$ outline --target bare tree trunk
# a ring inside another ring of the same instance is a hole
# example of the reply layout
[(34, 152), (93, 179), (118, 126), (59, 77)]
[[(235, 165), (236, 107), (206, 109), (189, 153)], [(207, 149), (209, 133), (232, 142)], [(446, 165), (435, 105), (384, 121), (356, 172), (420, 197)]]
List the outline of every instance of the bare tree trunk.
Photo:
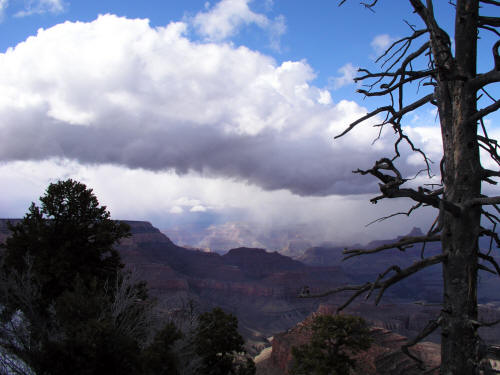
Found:
[[(454, 46), (447, 32), (441, 29), (434, 15), (433, 0), (408, 0), (423, 23), (423, 29), (407, 23), (411, 30), (411, 34), (394, 42), (376, 61), (382, 63), (379, 73), (359, 68), (360, 75), (354, 80), (368, 82), (359, 92), (369, 97), (386, 96), (390, 104), (375, 109), (352, 123), (336, 138), (343, 136), (359, 124), (385, 113), (385, 117), (377, 126), (391, 126), (398, 138), (395, 142), (395, 155), (377, 160), (371, 169), (354, 171), (363, 175), (370, 174), (378, 179), (381, 194), (371, 199), (372, 204), (384, 199), (408, 198), (416, 202), (407, 213), (397, 213), (381, 219), (401, 214), (409, 215), (421, 206), (430, 206), (438, 209), (438, 216), (425, 236), (406, 237), (397, 242), (370, 249), (351, 249), (343, 251), (347, 258), (395, 249), (402, 251), (409, 246), (423, 242), (421, 255), (422, 259), (403, 269), (394, 263), (373, 282), (360, 285), (349, 285), (319, 294), (323, 296), (344, 291), (353, 291), (352, 296), (337, 310), (342, 310), (360, 295), (379, 290), (375, 303), (379, 302), (387, 288), (432, 265), (442, 263), (443, 285), (443, 306), (441, 314), (403, 348), (404, 353), (419, 361), (407, 350), (439, 327), (442, 337), (441, 346), (442, 362), (440, 370), (442, 375), (475, 375), (480, 373), (480, 360), (478, 327), (495, 325), (496, 322), (478, 322), (477, 289), (478, 271), (483, 270), (500, 275), (500, 266), (491, 255), (479, 252), (478, 236), (487, 236), (500, 247), (500, 238), (495, 231), (500, 219), (482, 206), (492, 206), (500, 213), (500, 196), (482, 196), (481, 191), (482, 181), (495, 185), (499, 182), (491, 179), (500, 177), (500, 160), (498, 142), (488, 136), (484, 120), (486, 116), (500, 109), (500, 102), (486, 91), (485, 86), (500, 83), (500, 17), (491, 17), (492, 9), (500, 9), (500, 0), (458, 0), (447, 2), (455, 15)], [(438, 108), (443, 148), (443, 154), (440, 166), (441, 184), (422, 184), (415, 189), (404, 184), (414, 178), (405, 178), (395, 164), (400, 155), (399, 145), (403, 142), (423, 157), (430, 178), (430, 161), (422, 150), (415, 145), (405, 131), (402, 121), (404, 116), (429, 103)], [(497, 38), (492, 44), (493, 69), (477, 74), (477, 42), (481, 30)], [(420, 88), (424, 86), (433, 87), (434, 91), (408, 104), (406, 92), (417, 81)], [(425, 243), (432, 241), (442, 241), (442, 254), (424, 258)], [(486, 169), (481, 166), (480, 149), (496, 164), (495, 169)], [(477, 110), (480, 90), (492, 103)], [(492, 230), (481, 227), (481, 216), (494, 225)], [(378, 0), (361, 3), (370, 10), (377, 4)], [(489, 266), (479, 263), (479, 259), (485, 260)], [(341, 5), (348, 0), (339, 0)]]
[[(476, 92), (468, 86), (467, 81), (476, 77), (476, 67), (478, 0), (457, 0), (455, 31), (455, 63), (450, 72), (442, 70), (438, 85), (440, 101), (439, 110), (440, 114), (444, 155), (442, 164), (443, 168), (444, 199), (459, 206), (465, 202), (480, 196), (481, 190), (481, 168), (477, 135), (477, 122), (470, 120), (476, 112)], [(443, 287), (442, 360), (441, 373), (446, 375), (473, 374), (478, 373), (478, 349), (477, 320), (477, 301), (478, 239), (480, 228), (481, 207), (475, 206), (466, 209), (457, 216), (443, 211), (442, 250), (447, 257), (443, 264)], [(443, 61), (441, 66), (447, 68), (451, 66)]]

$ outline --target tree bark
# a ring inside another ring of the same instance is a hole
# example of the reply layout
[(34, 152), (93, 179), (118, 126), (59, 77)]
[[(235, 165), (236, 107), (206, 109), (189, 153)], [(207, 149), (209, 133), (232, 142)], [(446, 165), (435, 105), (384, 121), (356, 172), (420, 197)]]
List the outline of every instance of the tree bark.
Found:
[[(439, 108), (443, 145), (444, 170), (442, 174), (444, 187), (444, 199), (459, 206), (471, 199), (479, 197), (481, 192), (481, 168), (477, 135), (477, 122), (471, 119), (476, 112), (476, 91), (467, 83), (476, 76), (478, 0), (458, 0), (456, 4), (455, 39), (455, 57), (453, 63), (444, 61), (437, 50), (440, 42), (431, 40), (432, 47), (440, 75), (438, 79)], [(442, 213), (442, 251), (448, 256), (443, 263), (443, 314), (441, 352), (442, 356), (441, 375), (479, 374), (478, 351), (479, 341), (476, 325), (472, 323), (477, 320), (477, 299), (478, 239), (480, 228), (481, 209), (479, 205), (466, 208), (457, 216), (447, 212)]]
[[(428, 241), (441, 240), (443, 254), (425, 259), (421, 250), (422, 260), (403, 270), (393, 264), (373, 282), (361, 285), (338, 288), (331, 292), (350, 290), (355, 292), (340, 310), (361, 294), (379, 289), (378, 301), (386, 288), (433, 263), (442, 262), (443, 288), (443, 310), (431, 328), (441, 327), (442, 338), (441, 345), (442, 362), (440, 370), (442, 375), (475, 375), (480, 373), (480, 361), (478, 327), (482, 324), (478, 321), (477, 288), (479, 269), (496, 273), (478, 262), (479, 257), (493, 264), (500, 276), (500, 267), (491, 256), (479, 252), (478, 239), (480, 235), (488, 236), (500, 246), (500, 239), (495, 231), (500, 218), (482, 209), (482, 205), (500, 204), (500, 196), (486, 197), (481, 195), (481, 181), (496, 184), (490, 177), (500, 177), (500, 171), (481, 168), (480, 147), (500, 167), (499, 143), (488, 136), (483, 118), (500, 109), (500, 100), (496, 100), (483, 87), (500, 81), (500, 31), (500, 17), (479, 16), (480, 4), (500, 8), (500, 0), (454, 0), (447, 4), (455, 10), (454, 44), (452, 44), (448, 33), (440, 28), (434, 15), (433, 0), (408, 0), (425, 25), (421, 30), (409, 24), (412, 34), (393, 42), (377, 61), (382, 61), (382, 71), (372, 73), (366, 69), (358, 70), (363, 74), (354, 80), (368, 82), (367, 89), (357, 90), (367, 96), (387, 96), (391, 103), (376, 109), (350, 124), (338, 137), (342, 136), (362, 122), (376, 118), (381, 112), (387, 115), (378, 126), (390, 125), (398, 135), (393, 158), (382, 158), (370, 169), (353, 171), (364, 175), (369, 173), (378, 179), (381, 195), (371, 199), (373, 204), (383, 199), (406, 197), (417, 203), (406, 213), (397, 213), (382, 219), (401, 214), (409, 215), (413, 210), (425, 205), (437, 208), (440, 212), (425, 236), (407, 238), (402, 242), (369, 250), (363, 249), (345, 250), (346, 258), (396, 248), (402, 250), (405, 244), (423, 243), (423, 249)], [(398, 147), (403, 140), (411, 149), (423, 156), (428, 176), (431, 177), (429, 160), (423, 151), (414, 145), (402, 126), (402, 117), (427, 103), (435, 105), (439, 113), (443, 150), (441, 165), (441, 184), (423, 184), (416, 189), (403, 186), (412, 179), (404, 178), (393, 161), (401, 156)], [(477, 74), (477, 42), (480, 29), (498, 36), (492, 47), (494, 68), (488, 72)], [(407, 104), (404, 88), (415, 81), (434, 88), (434, 92)], [(494, 102), (478, 110), (478, 98), (479, 90)], [(492, 231), (481, 228), (481, 218), (483, 214), (494, 226)], [(371, 10), (378, 0), (361, 3)], [(428, 56), (428, 62), (423, 64), (416, 59)], [(427, 34), (429, 39), (422, 43), (420, 37)], [(477, 135), (479, 121), (483, 135)], [(429, 333), (425, 329), (418, 337), (424, 337)], [(491, 12), (491, 8), (483, 7), (483, 12)], [(393, 270), (397, 275), (386, 277)], [(413, 340), (407, 348), (414, 345), (418, 340)]]

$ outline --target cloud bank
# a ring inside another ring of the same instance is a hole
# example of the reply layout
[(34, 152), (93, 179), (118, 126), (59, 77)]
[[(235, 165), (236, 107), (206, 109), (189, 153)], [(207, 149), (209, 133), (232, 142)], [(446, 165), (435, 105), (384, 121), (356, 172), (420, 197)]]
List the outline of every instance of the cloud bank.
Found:
[[(334, 143), (333, 139), (348, 123), (367, 112), (354, 102), (343, 101), (333, 104), (329, 92), (310, 84), (314, 78), (313, 69), (304, 61), (287, 61), (279, 64), (271, 58), (258, 52), (226, 43), (194, 42), (187, 37), (188, 25), (183, 22), (171, 23), (164, 27), (152, 28), (146, 20), (121, 18), (113, 15), (103, 15), (91, 23), (67, 22), (39, 32), (0, 56), (0, 89), (3, 93), (0, 100), (0, 161), (6, 162), (62, 158), (89, 165), (111, 164), (154, 171), (175, 171), (178, 175), (197, 174), (203, 177), (232, 179), (257, 186), (265, 190), (285, 190), (304, 196), (363, 193), (376, 190), (376, 185), (351, 173), (352, 169), (370, 167), (375, 159), (385, 154), (392, 141), (391, 135), (384, 136), (372, 147), (367, 147), (379, 131), (365, 126)], [(210, 18), (219, 12), (220, 3), (205, 14)], [(414, 164), (413, 160), (402, 158), (403, 164)], [(252, 22), (261, 22), (259, 17), (249, 16)], [(241, 5), (245, 11), (246, 1), (232, 2)], [(214, 31), (222, 36), (227, 31)]]
[[(270, 236), (284, 230), (289, 235), (280, 239), (279, 243), (298, 235), (314, 244), (329, 241), (350, 245), (376, 238), (386, 239), (408, 232), (415, 225), (427, 230), (431, 222), (429, 211), (419, 210), (410, 218), (403, 216), (364, 228), (364, 225), (382, 216), (409, 209), (411, 202), (404, 200), (389, 200), (382, 204), (373, 205), (368, 202), (372, 195), (336, 195), (325, 197), (306, 197), (295, 195), (286, 190), (266, 191), (256, 186), (225, 178), (206, 178), (194, 173), (180, 176), (172, 172), (158, 173), (141, 169), (130, 169), (110, 164), (84, 165), (74, 161), (59, 159), (38, 162), (20, 161), (0, 164), (1, 185), (0, 208), (3, 217), (20, 217), (26, 212), (30, 202), (42, 195), (48, 184), (58, 178), (62, 179), (71, 178), (77, 179), (93, 189), (100, 203), (107, 206), (113, 218), (150, 221), (157, 227), (170, 233), (177, 229), (187, 233), (193, 240), (184, 242), (190, 245), (198, 245), (195, 237), (206, 235), (204, 229), (232, 227), (234, 223), (246, 223), (245, 227), (249, 228), (251, 237)], [(264, 246), (276, 250), (269, 241), (264, 241)], [(252, 246), (252, 241), (240, 245)], [(227, 233), (228, 237), (238, 233)]]

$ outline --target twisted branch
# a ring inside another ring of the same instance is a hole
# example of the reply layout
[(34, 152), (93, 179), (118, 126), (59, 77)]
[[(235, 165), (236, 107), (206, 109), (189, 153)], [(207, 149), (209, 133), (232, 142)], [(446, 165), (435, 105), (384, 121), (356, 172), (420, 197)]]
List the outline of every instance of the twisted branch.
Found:
[[(362, 285), (349, 285), (330, 290), (319, 294), (299, 295), (298, 298), (313, 298), (324, 297), (346, 291), (354, 291), (353, 295), (343, 304), (337, 308), (337, 312), (341, 311), (349, 305), (352, 301), (365, 292), (369, 292), (368, 298), (373, 290), (378, 289), (379, 291), (374, 304), (378, 305), (384, 293), (389, 287), (406, 278), (428, 267), (442, 262), (446, 259), (447, 255), (443, 254), (439, 254), (413, 263), (412, 265), (404, 269), (400, 269), (398, 266), (394, 265), (390, 267), (378, 277), (375, 282), (369, 282)], [(392, 276), (384, 281), (383, 280), (391, 270), (397, 272)]]
[(435, 235), (427, 236), (423, 236), (405, 237), (394, 243), (381, 245), (373, 249), (365, 250), (367, 249), (347, 249), (342, 252), (347, 255), (343, 260), (345, 261), (350, 258), (362, 255), (368, 254), (372, 254), (391, 249), (397, 249), (403, 252), (408, 248), (412, 247), (414, 244), (430, 242), (436, 242), (441, 241), (441, 235)]
[(436, 319), (430, 320), (424, 328), (418, 335), (401, 347), (401, 351), (409, 357), (418, 363), (419, 368), (425, 371), (425, 369), (423, 365), (423, 361), (409, 352), (409, 348), (415, 345), (432, 333), (440, 326), (443, 319), (441, 313)]

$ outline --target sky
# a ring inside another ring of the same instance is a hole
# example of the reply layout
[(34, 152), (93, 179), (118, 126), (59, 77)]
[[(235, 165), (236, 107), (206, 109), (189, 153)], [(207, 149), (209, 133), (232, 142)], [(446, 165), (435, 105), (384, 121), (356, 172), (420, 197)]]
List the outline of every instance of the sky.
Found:
[[(0, 0), (0, 217), (22, 217), (30, 204), (43, 194), (47, 184), (71, 177), (88, 185), (116, 219), (148, 220), (162, 230), (185, 228), (196, 230), (242, 222), (259, 232), (299, 228), (305, 237), (344, 243), (361, 242), (408, 232), (414, 225), (426, 229), (433, 220), (430, 210), (365, 227), (367, 223), (390, 213), (408, 209), (412, 203), (402, 200), (370, 205), (369, 198), (377, 194), (377, 180), (351, 173), (358, 168), (368, 169), (379, 157), (391, 155), (393, 136), (388, 130), (374, 143), (379, 131), (368, 123), (337, 140), (332, 139), (351, 122), (385, 102), (381, 99), (365, 99), (354, 91), (361, 86), (353, 82), (358, 67), (377, 69), (375, 58), (395, 40), (408, 34), (409, 24), (420, 24), (406, 1), (383, 1), (374, 13), (352, 1), (339, 8), (336, 1), (260, 0), (179, 1), (147, 0), (140, 1)], [(425, 106), (406, 121), (406, 130), (434, 161), (439, 161), (441, 147), (435, 109)], [(403, 148), (399, 167), (409, 175), (422, 168), (422, 159)], [(447, 29), (453, 22), (450, 5), (443, 1), (437, 9), (437, 20)], [(489, 55), (480, 60), (480, 68), (486, 70), (491, 63)]]

